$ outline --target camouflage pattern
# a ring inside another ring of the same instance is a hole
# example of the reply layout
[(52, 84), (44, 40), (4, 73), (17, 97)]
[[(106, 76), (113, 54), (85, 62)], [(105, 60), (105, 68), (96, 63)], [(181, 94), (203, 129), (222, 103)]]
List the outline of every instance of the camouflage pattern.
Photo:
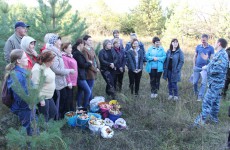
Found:
[(222, 49), (214, 55), (214, 56), (210, 63), (208, 64), (207, 69), (207, 76), (208, 88), (203, 101), (202, 104), (202, 111), (197, 117), (194, 122), (196, 125), (203, 124), (205, 123), (208, 116), (210, 115), (211, 122), (212, 121), (216, 123), (218, 122), (218, 114), (220, 106), (221, 93), (223, 86), (224, 88), (226, 73), (227, 73), (228, 63), (228, 56), (225, 50), (223, 49)]

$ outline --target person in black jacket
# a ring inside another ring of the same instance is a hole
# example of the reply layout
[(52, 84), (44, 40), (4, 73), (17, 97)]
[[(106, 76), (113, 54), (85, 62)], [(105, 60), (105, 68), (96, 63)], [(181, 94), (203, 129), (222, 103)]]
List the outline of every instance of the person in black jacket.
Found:
[(129, 86), (131, 90), (131, 94), (133, 94), (134, 86), (135, 84), (135, 94), (137, 97), (139, 90), (140, 80), (142, 75), (143, 65), (144, 55), (142, 51), (139, 47), (139, 43), (137, 39), (134, 39), (131, 44), (131, 48), (127, 51), (127, 63), (129, 79)]
[(113, 49), (115, 53), (118, 60), (116, 64), (115, 65), (116, 69), (115, 73), (114, 82), (115, 90), (119, 91), (120, 93), (122, 89), (123, 75), (124, 77), (125, 67), (126, 61), (124, 47), (123, 49), (120, 45), (120, 39), (116, 38), (113, 41)]
[(115, 97), (114, 78), (116, 68), (115, 65), (117, 62), (116, 54), (115, 54), (114, 50), (111, 50), (112, 45), (110, 40), (105, 40), (103, 43), (103, 48), (99, 53), (100, 68), (101, 73), (106, 83), (107, 83), (106, 88), (106, 93), (114, 99)]
[(80, 109), (82, 106), (82, 92), (84, 92), (84, 98), (83, 107), (86, 108), (87, 108), (89, 104), (89, 100), (91, 93), (90, 87), (89, 86), (86, 80), (86, 73), (88, 69), (92, 66), (92, 62), (87, 62), (86, 59), (82, 53), (83, 47), (84, 47), (84, 43), (82, 39), (77, 39), (77, 40), (74, 46), (73, 45), (73, 50), (72, 55), (73, 53), (73, 58), (77, 61), (78, 67), (78, 80), (77, 82), (78, 90), (76, 98), (77, 100), (77, 105)]

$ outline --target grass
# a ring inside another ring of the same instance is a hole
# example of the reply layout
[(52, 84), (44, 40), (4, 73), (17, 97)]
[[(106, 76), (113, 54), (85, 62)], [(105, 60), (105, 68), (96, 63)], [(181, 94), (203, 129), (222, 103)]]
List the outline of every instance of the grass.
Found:
[[(87, 130), (81, 130), (78, 128), (71, 128), (65, 125), (62, 130), (63, 136), (69, 147), (69, 149), (79, 149), (106, 150), (110, 149), (145, 150), (222, 150), (226, 145), (229, 127), (229, 118), (227, 114), (228, 108), (230, 101), (221, 101), (221, 106), (219, 115), (220, 123), (216, 125), (209, 124), (202, 128), (190, 130), (186, 130), (188, 126), (192, 124), (195, 118), (201, 112), (201, 102), (197, 102), (193, 94), (192, 84), (188, 82), (188, 80), (192, 72), (192, 54), (185, 50), (185, 63), (182, 72), (182, 82), (179, 83), (179, 87), (180, 101), (176, 102), (167, 100), (168, 95), (167, 82), (162, 79), (158, 98), (154, 100), (150, 98), (150, 93), (149, 76), (144, 72), (142, 76), (140, 88), (140, 97), (136, 98), (130, 94), (128, 87), (128, 76), (126, 71), (124, 79), (123, 89), (122, 93), (118, 94), (118, 99), (122, 105), (123, 118), (127, 121), (128, 130), (115, 130), (115, 136), (111, 139), (104, 139), (99, 136), (93, 135)], [(0, 106), (0, 136), (5, 135), (9, 127), (17, 127), (21, 125), (17, 121), (17, 117), (9, 113), (8, 109), (1, 105)], [(94, 95), (105, 95), (105, 83), (100, 74), (95, 82)], [(0, 144), (0, 149), (5, 149), (4, 138)]]

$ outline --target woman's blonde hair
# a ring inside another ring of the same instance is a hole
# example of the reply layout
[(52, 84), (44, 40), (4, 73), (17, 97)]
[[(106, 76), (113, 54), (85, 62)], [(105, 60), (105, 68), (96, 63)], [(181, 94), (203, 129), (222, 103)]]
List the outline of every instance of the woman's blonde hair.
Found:
[(22, 58), (23, 54), (24, 54), (24, 50), (20, 49), (15, 49), (11, 51), (10, 56), (10, 63), (6, 66), (5, 71), (6, 71), (5, 78), (5, 79), (9, 76), (10, 72), (14, 69), (17, 63), (17, 60)]

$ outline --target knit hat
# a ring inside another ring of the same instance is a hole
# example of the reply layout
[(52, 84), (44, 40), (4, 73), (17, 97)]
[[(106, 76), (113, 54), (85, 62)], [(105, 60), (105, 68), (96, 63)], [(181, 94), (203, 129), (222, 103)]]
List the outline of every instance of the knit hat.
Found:
[(51, 34), (48, 40), (48, 43), (52, 45), (54, 45), (57, 40), (60, 39), (61, 39), (57, 34), (53, 34), (52, 36)]

